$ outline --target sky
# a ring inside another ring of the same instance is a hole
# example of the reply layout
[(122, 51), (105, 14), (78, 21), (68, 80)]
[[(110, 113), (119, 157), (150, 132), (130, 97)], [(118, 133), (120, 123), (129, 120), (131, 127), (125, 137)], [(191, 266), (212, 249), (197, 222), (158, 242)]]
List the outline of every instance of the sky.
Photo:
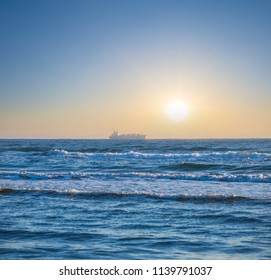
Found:
[(115, 130), (125, 133), (142, 133), (151, 138), (271, 138), (271, 1), (267, 0), (244, 1), (240, 0), (90, 0), (64, 0), (30, 1), (0, 0), (0, 138), (107, 138)]

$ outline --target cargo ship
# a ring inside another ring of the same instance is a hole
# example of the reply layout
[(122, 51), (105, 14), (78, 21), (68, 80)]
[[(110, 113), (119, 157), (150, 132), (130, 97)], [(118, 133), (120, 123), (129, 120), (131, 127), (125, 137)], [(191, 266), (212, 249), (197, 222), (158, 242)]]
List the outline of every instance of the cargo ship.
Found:
[(109, 139), (113, 139), (130, 140), (144, 140), (146, 136), (147, 135), (137, 134), (121, 134), (117, 131), (114, 131), (109, 137)]

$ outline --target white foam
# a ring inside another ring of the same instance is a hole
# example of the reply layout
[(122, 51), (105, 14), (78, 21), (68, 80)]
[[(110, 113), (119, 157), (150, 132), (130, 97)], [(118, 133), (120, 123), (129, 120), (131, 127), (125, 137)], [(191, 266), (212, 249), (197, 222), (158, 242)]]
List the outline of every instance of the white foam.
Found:
[(52, 179), (56, 180), (58, 179), (62, 180), (83, 179), (110, 178), (135, 178), (155, 179), (184, 180), (207, 181), (235, 182), (243, 182), (266, 183), (271, 183), (271, 173), (249, 174), (230, 174), (226, 173), (220, 174), (190, 173), (166, 173), (144, 172), (39, 172), (17, 171), (0, 171), (0, 177), (7, 179), (13, 179), (18, 180), (18, 179), (41, 180), (48, 180)]

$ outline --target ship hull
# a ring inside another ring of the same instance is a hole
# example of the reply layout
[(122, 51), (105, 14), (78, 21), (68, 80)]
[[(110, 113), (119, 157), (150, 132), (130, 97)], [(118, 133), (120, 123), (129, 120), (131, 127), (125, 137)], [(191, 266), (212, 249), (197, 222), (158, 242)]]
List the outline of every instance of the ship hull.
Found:
[(145, 140), (145, 136), (144, 135), (140, 136), (132, 136), (126, 135), (128, 136), (123, 135), (125, 136), (119, 135), (121, 136), (110, 136), (109, 139), (114, 140)]

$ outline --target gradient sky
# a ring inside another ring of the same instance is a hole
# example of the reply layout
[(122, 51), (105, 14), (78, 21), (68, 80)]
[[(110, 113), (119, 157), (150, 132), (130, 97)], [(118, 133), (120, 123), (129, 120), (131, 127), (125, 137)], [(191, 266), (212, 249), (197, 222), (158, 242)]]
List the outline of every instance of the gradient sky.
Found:
[[(28, 1), (0, 0), (0, 137), (41, 138), (106, 138), (115, 130), (125, 133), (144, 133), (149, 138), (182, 138), (271, 137), (271, 1), (213, 0), (78, 0)], [(189, 113), (186, 119), (175, 121), (167, 117), (165, 113), (166, 103), (177, 100), (187, 103)]]

